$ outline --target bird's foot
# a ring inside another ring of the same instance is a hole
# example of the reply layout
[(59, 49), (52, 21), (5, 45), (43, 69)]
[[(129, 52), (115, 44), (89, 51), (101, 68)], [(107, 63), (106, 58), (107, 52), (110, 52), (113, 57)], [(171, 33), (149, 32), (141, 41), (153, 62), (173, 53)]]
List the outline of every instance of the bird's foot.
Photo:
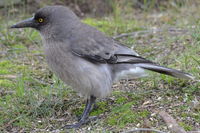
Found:
[(84, 110), (82, 116), (81, 114), (81, 118), (78, 123), (71, 125), (67, 125), (63, 127), (66, 128), (68, 129), (71, 128), (77, 128), (81, 127), (81, 126), (89, 121), (90, 121), (89, 114), (91, 110), (94, 103), (95, 103), (96, 97), (92, 96), (91, 95), (90, 99), (87, 100), (86, 106)]
[(68, 129), (75, 128), (79, 128), (85, 123), (81, 123), (80, 122), (73, 124), (69, 125), (65, 125), (64, 128)]

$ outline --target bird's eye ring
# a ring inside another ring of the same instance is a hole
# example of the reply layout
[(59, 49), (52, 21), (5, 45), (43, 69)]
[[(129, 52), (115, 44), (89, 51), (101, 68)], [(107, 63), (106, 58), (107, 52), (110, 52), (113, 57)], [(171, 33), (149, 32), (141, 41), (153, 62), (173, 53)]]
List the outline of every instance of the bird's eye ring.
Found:
[(40, 23), (44, 22), (44, 19), (43, 18), (39, 18), (38, 21)]

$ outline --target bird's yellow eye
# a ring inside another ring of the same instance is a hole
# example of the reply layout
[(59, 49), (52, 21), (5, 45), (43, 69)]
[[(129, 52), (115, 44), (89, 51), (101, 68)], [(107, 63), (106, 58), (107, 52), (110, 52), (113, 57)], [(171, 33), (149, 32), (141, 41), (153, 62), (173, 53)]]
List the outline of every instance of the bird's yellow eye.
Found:
[(44, 22), (44, 19), (43, 18), (39, 18), (38, 21), (40, 23)]

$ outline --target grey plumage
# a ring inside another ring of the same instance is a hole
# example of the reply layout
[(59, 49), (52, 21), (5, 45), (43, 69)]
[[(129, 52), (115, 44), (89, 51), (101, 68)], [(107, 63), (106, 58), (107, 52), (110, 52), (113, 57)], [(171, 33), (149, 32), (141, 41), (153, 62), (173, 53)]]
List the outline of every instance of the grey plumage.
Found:
[[(62, 6), (47, 6), (37, 11), (31, 22), (30, 20), (26, 20), (15, 25), (11, 28), (16, 28), (31, 27), (37, 29), (41, 34), (44, 46), (45, 55), (46, 55), (47, 62), (53, 72), (55, 72), (57, 76), (67, 84), (72, 86), (74, 90), (83, 96), (87, 99), (91, 99), (91, 96), (99, 98), (105, 97), (109, 95), (112, 90), (112, 86), (113, 82), (117, 81), (122, 78), (136, 78), (140, 77), (145, 76), (145, 70), (149, 70), (160, 73), (165, 74), (179, 78), (193, 79), (193, 77), (186, 73), (177, 70), (164, 67), (157, 65), (157, 64), (139, 56), (136, 52), (114, 40), (108, 37), (103, 33), (99, 31), (95, 28), (81, 22), (77, 16), (73, 12), (67, 8)], [(42, 23), (38, 22), (39, 17), (43, 19)]]

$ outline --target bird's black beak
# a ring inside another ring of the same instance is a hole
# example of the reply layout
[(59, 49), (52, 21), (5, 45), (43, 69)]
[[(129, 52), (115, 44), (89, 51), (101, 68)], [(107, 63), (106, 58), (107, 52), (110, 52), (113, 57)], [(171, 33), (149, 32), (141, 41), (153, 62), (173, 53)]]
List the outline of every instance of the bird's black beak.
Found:
[(24, 28), (29, 27), (34, 28), (36, 25), (36, 23), (33, 17), (31, 18), (29, 18), (17, 23), (17, 24), (14, 25), (9, 28)]

